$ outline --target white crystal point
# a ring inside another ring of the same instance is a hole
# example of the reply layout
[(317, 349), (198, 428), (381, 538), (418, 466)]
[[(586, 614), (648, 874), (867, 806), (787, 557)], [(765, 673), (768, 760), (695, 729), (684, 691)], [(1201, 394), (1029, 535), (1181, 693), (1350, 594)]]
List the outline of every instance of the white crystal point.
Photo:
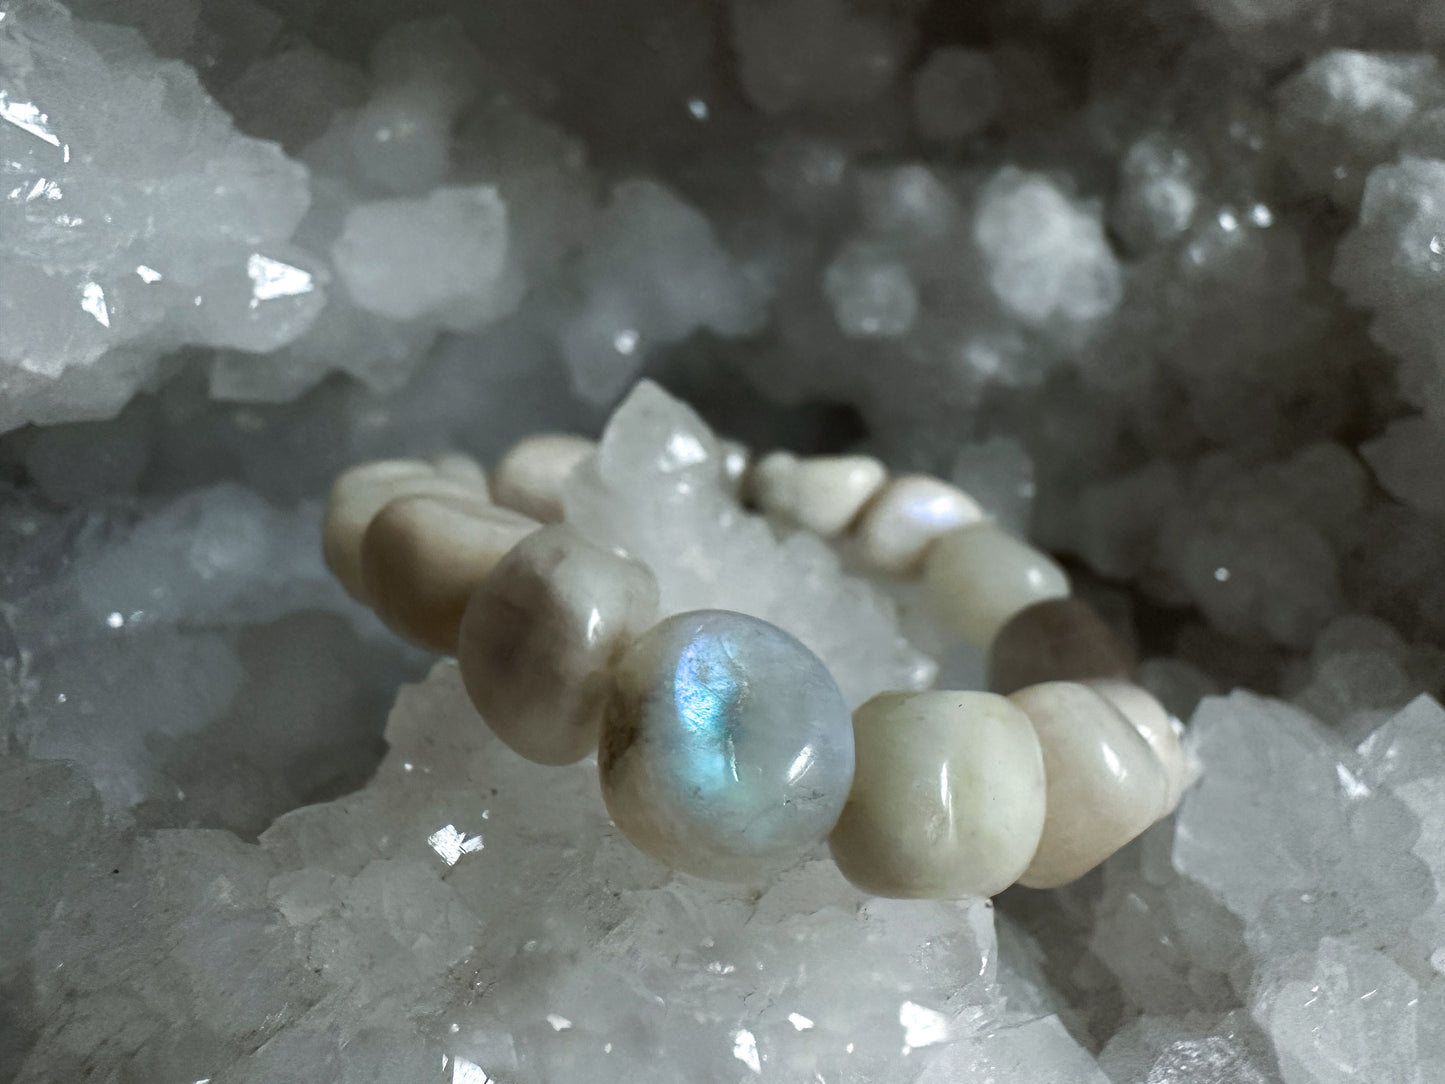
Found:
[(459, 476), (457, 460), (448, 460), (448, 465), (442, 466), (419, 459), (393, 459), (361, 464), (342, 473), (333, 484), (323, 517), (323, 553), (328, 567), (354, 598), (369, 604), (362, 574), (361, 548), (364, 534), (376, 514), (391, 501), (402, 496), (428, 494), (456, 497), (464, 501), (486, 496), (485, 479), (471, 480)]
[(1040, 842), (1046, 811), (1045, 771), (1039, 740), (1027, 715), (1003, 696), (974, 692), (932, 691), (917, 693), (883, 692), (854, 712), (855, 775), (848, 801), (829, 841), (834, 858), (847, 879), (866, 891), (880, 896), (911, 898), (956, 898), (994, 895), (1015, 882), (1028, 866)]
[(1161, 764), (1139, 732), (1101, 695), (1084, 685), (1068, 682), (1048, 682), (1022, 689), (1008, 697), (1030, 718), (1040, 741), (1047, 782), (1047, 812), (1039, 847), (1018, 883), (1034, 888), (1056, 888), (1082, 876), (1153, 824), (1163, 806), (1169, 784)]
[(718, 880), (752, 880), (791, 864), (829, 836), (847, 797), (854, 770), (853, 732), (846, 702), (825, 666), (806, 647), (774, 625), (743, 614), (713, 610), (679, 614), (660, 623), (630, 648), (617, 666), (599, 754), (601, 784), (607, 807), (619, 829), (636, 845), (681, 872)]
[(563, 517), (562, 495), (566, 482), (577, 465), (597, 450), (595, 442), (578, 436), (563, 434), (537, 434), (519, 441), (497, 465), (493, 473), (492, 492), (498, 503), (544, 522), (559, 522)]
[(560, 523), (540, 529), (517, 544), (476, 590), (466, 608), (457, 645), (458, 662), (471, 701), (494, 732), (514, 750), (531, 761), (552, 765), (569, 764), (596, 751), (608, 685), (607, 666), (657, 619), (658, 583), (645, 565), (591, 543), (572, 527)]
[(893, 574), (905, 574), (916, 570), (929, 546), (937, 539), (954, 530), (984, 521), (988, 517), (974, 499), (957, 487), (928, 475), (912, 474), (897, 477), (889, 481), (865, 508), (854, 529), (864, 560), (878, 570)]
[(482, 489), (466, 495), (433, 493), (408, 495), (389, 502), (373, 519), (363, 535), (361, 550), (362, 581), (368, 603), (388, 626), (414, 642), (445, 655), (455, 653), (460, 622), (471, 594), (510, 549), (540, 526), (536, 520), (492, 504)]
[(1070, 589), (1067, 575), (1048, 555), (1013, 536), (991, 522), (982, 522), (947, 533), (932, 544), (924, 559), (924, 578), (940, 621), (976, 646), (986, 649), (1005, 623), (1024, 608), (1047, 599), (1067, 597)]
[(1175, 810), (1185, 789), (1193, 780), (1193, 771), (1187, 762), (1181, 745), (1179, 728), (1165, 707), (1147, 690), (1137, 684), (1115, 680), (1095, 680), (1084, 683), (1102, 696), (1138, 731), (1148, 744), (1163, 768), (1167, 784), (1159, 818), (1166, 817)]
[(786, 452), (773, 452), (763, 457), (754, 467), (752, 478), (753, 493), (759, 507), (766, 513), (802, 527), (824, 537), (831, 537), (846, 529), (886, 480), (886, 469), (877, 459), (867, 456), (821, 456), (800, 458)]

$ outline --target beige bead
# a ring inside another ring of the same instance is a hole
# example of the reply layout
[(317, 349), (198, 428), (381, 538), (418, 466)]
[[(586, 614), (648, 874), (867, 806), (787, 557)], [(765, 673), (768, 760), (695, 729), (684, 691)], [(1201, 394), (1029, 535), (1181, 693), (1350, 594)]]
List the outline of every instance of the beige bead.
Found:
[(1079, 681), (1132, 678), (1135, 668), (1134, 653), (1088, 604), (1073, 597), (1046, 600), (1019, 611), (999, 631), (990, 647), (988, 688), (1004, 696), (1023, 687), (1047, 681)]
[(1181, 728), (1161, 703), (1148, 691), (1137, 684), (1115, 680), (1094, 680), (1086, 683), (1112, 704), (1121, 715), (1132, 724), (1149, 745), (1164, 770), (1167, 786), (1159, 818), (1167, 816), (1174, 811), (1191, 780), (1192, 772), (1186, 760), (1180, 741)]
[(597, 443), (586, 438), (563, 434), (538, 434), (519, 441), (494, 468), (492, 482), (492, 494), (497, 503), (546, 523), (559, 522), (563, 519), (563, 493), (566, 482), (579, 463), (595, 452)]
[(476, 486), (484, 492), (487, 488), (487, 477), (484, 468), (473, 458), (462, 453), (446, 452), (431, 456), (430, 461), (437, 473), (444, 477)]
[(890, 692), (876, 696), (854, 712), (856, 763), (851, 793), (829, 841), (835, 861), (848, 879), (869, 893), (896, 898), (956, 898), (993, 895), (1012, 884), (1025, 870), (1038, 847), (1046, 816), (1046, 781), (1040, 744), (1028, 716), (1005, 698), (988, 693), (932, 691), (919, 693)]
[(1015, 692), (1008, 698), (1025, 711), (1033, 724), (1042, 749), (1047, 785), (1047, 812), (1039, 847), (1018, 883), (1035, 888), (1052, 888), (1071, 882), (1095, 867), (1154, 823), (1165, 800), (1168, 785), (1163, 767), (1143, 738), (1102, 695), (1079, 683), (1047, 682)]
[(987, 517), (981, 507), (963, 491), (932, 476), (914, 474), (896, 477), (886, 484), (863, 511), (854, 529), (862, 557), (874, 568), (892, 574), (901, 575), (916, 571), (929, 545), (938, 538), (956, 529), (984, 521)]
[(461, 675), (473, 704), (494, 732), (517, 753), (537, 763), (556, 765), (574, 762), (596, 750), (609, 681), (606, 669), (656, 618), (659, 588), (650, 570), (641, 563), (595, 545), (570, 526), (554, 524), (527, 536), (503, 559), (472, 596), (462, 621), (457, 652)]
[(753, 468), (752, 493), (759, 508), (766, 513), (830, 538), (846, 529), (886, 480), (886, 470), (878, 460), (865, 456), (825, 456), (800, 458), (786, 452), (773, 452), (762, 458)]
[(510, 549), (540, 526), (534, 519), (492, 504), (482, 493), (475, 493), (469, 496), (428, 494), (400, 497), (387, 504), (372, 520), (363, 537), (361, 549), (362, 582), (370, 604), (382, 620), (399, 633), (418, 644), (447, 655), (455, 652), (459, 625), (469, 597)]
[(1070, 591), (1067, 576), (1051, 558), (990, 522), (985, 522), (951, 532), (935, 541), (924, 558), (924, 580), (929, 598), (943, 624), (981, 649), (988, 649), (1001, 627), (1022, 609), (1047, 599), (1066, 597)]
[(465, 500), (486, 496), (485, 484), (459, 479), (453, 469), (444, 475), (437, 465), (418, 459), (399, 459), (372, 462), (353, 467), (340, 475), (332, 486), (322, 523), (323, 554), (328, 567), (351, 595), (360, 601), (368, 603), (361, 570), (361, 546), (364, 533), (377, 513), (391, 501), (401, 496), (428, 494), (458, 497)]

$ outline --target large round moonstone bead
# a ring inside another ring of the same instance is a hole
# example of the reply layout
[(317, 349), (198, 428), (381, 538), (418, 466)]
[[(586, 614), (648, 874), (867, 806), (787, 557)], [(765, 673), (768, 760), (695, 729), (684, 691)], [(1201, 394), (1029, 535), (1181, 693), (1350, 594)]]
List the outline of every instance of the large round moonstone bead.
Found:
[(637, 846), (682, 872), (718, 880), (750, 880), (787, 865), (828, 837), (848, 797), (854, 770), (853, 730), (847, 704), (824, 664), (798, 640), (768, 622), (730, 611), (706, 610), (676, 615), (661, 622), (631, 646), (617, 665), (599, 753), (601, 784), (608, 810), (621, 831)]

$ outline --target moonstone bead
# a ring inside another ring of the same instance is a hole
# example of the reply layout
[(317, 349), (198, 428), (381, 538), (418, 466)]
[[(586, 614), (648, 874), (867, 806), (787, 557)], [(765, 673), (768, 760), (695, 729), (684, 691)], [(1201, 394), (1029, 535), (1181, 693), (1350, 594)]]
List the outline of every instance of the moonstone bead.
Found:
[(769, 514), (798, 525), (823, 537), (831, 537), (845, 530), (887, 479), (886, 469), (877, 459), (866, 456), (826, 456), (799, 458), (787, 452), (773, 452), (762, 458), (752, 471), (752, 492), (758, 507)]
[(1048, 681), (1085, 681), (1095, 679), (1131, 679), (1137, 665), (1133, 652), (1088, 604), (1076, 598), (1057, 598), (1031, 605), (1015, 614), (999, 631), (990, 648), (988, 684), (995, 693), (1007, 694), (1027, 686)]
[(1159, 701), (1147, 690), (1136, 684), (1115, 680), (1098, 680), (1085, 683), (1110, 702), (1125, 719), (1132, 724), (1149, 745), (1163, 768), (1167, 784), (1159, 819), (1175, 811), (1185, 789), (1193, 782), (1194, 772), (1183, 751), (1180, 740), (1182, 728)]
[(376, 461), (353, 467), (339, 476), (332, 487), (323, 517), (322, 532), (324, 557), (329, 568), (350, 594), (359, 601), (369, 604), (362, 576), (361, 550), (363, 537), (373, 518), (391, 501), (401, 496), (427, 494), (454, 496), (462, 499), (487, 498), (486, 479), (474, 462), (470, 471), (461, 464), (466, 458), (450, 452), (436, 463), (418, 459), (403, 459)]
[(925, 557), (924, 584), (942, 622), (980, 649), (988, 649), (1000, 628), (1021, 610), (1040, 601), (1069, 595), (1068, 577), (1052, 559), (989, 521), (956, 530), (936, 540)]
[(580, 462), (596, 451), (596, 443), (586, 438), (563, 434), (538, 434), (521, 440), (502, 458), (493, 471), (492, 494), (497, 503), (544, 522), (559, 522), (563, 517), (563, 490), (570, 475)]
[(1097, 692), (1079, 683), (1048, 682), (1017, 691), (1009, 697), (1032, 721), (1042, 749), (1047, 785), (1047, 811), (1040, 845), (1019, 882), (1032, 888), (1054, 888), (1079, 878), (1153, 824), (1164, 801), (1168, 786), (1162, 766), (1142, 736)]
[(517, 753), (539, 764), (560, 765), (578, 760), (596, 750), (609, 684), (607, 668), (656, 619), (659, 585), (646, 565), (590, 542), (572, 527), (560, 524), (542, 528), (519, 542), (474, 592), (462, 619), (457, 652), (460, 671), (470, 699), (490, 728)]
[(970, 496), (954, 486), (928, 475), (914, 474), (900, 476), (890, 480), (864, 509), (854, 529), (862, 557), (874, 568), (891, 574), (902, 575), (916, 570), (930, 544), (938, 538), (956, 529), (986, 520), (985, 512)]
[(846, 702), (824, 664), (798, 640), (768, 622), (729, 611), (703, 610), (676, 615), (658, 624), (629, 649), (617, 666), (598, 757), (603, 794), (616, 825), (634, 844), (676, 869), (713, 880), (750, 880), (790, 864), (828, 837), (848, 796), (854, 769), (853, 731)]
[(470, 595), (514, 545), (541, 525), (533, 519), (492, 504), (482, 491), (469, 494), (429, 494), (405, 496), (389, 502), (372, 520), (364, 533), (361, 549), (362, 581), (369, 604), (387, 625), (413, 641), (439, 653), (452, 654), (456, 648), (458, 629)]
[(829, 840), (833, 856), (844, 876), (868, 893), (897, 898), (956, 898), (994, 895), (1013, 883), (1027, 867), (1038, 846), (1045, 819), (1045, 773), (1039, 741), (1027, 715), (1005, 698), (985, 692), (883, 692), (853, 713), (857, 763), (850, 797)]

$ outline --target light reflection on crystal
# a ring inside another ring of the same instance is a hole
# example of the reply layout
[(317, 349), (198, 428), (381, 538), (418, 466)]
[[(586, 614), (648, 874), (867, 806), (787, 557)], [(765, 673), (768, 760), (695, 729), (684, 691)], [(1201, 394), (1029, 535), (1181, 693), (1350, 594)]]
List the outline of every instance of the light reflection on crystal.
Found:
[(800, 1032), (811, 1029), (815, 1026), (813, 1020), (797, 1012), (789, 1013), (787, 1018), (794, 1028)]
[(569, 1029), (573, 1026), (570, 1020), (558, 1014), (552, 1013), (548, 1013), (545, 1018), (554, 1031), (561, 1031)]
[(5, 91), (0, 90), (0, 119), (8, 122), (51, 145), (58, 148), (62, 145), (60, 140), (49, 127), (49, 118), (32, 103), (27, 101), (11, 101)]
[(744, 1063), (754, 1074), (761, 1074), (761, 1061), (758, 1050), (756, 1039), (752, 1032), (746, 1029), (741, 1029), (734, 1036), (733, 1056)]
[(90, 282), (83, 287), (82, 293), (81, 308), (92, 316), (99, 323), (106, 328), (110, 327), (110, 316), (103, 289), (98, 283)]
[(900, 1005), (898, 1019), (905, 1032), (904, 1040), (908, 1048), (915, 1049), (935, 1044), (946, 1040), (948, 1036), (947, 1020), (941, 1013), (910, 1001), (905, 1001)]
[(451, 824), (447, 824), (427, 837), (427, 842), (448, 866), (454, 865), (464, 854), (477, 852), (483, 849), (484, 845), (481, 836), (467, 837)]
[(163, 279), (162, 273), (152, 268), (142, 264), (137, 266), (135, 270), (136, 274), (147, 284), (152, 284)]
[(254, 309), (263, 301), (309, 293), (314, 289), (314, 278), (310, 273), (302, 269), (253, 252), (247, 259), (247, 273), (253, 285), (250, 307)]
[(493, 1084), (492, 1078), (477, 1064), (461, 1056), (453, 1058), (451, 1084)]

